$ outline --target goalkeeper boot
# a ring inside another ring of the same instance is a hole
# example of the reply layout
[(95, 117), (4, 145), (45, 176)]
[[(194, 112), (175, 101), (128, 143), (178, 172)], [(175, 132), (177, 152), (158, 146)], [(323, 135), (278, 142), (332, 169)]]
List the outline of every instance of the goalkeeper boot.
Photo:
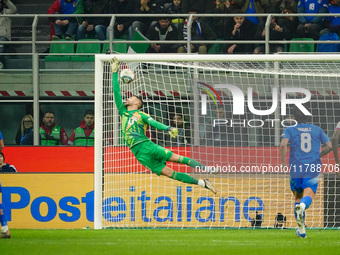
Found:
[(296, 231), (296, 235), (302, 238), (306, 238), (305, 228), (304, 219), (304, 207), (300, 205), (302, 204), (298, 204), (295, 206), (296, 220), (298, 226), (298, 230)]
[(116, 57), (115, 56), (112, 60), (111, 58), (110, 64), (112, 73), (116, 73), (118, 70), (119, 69), (119, 65), (118, 61)]
[(204, 181), (205, 183), (205, 188), (209, 189), (211, 191), (215, 194), (217, 193), (217, 190), (216, 189), (212, 184), (209, 179), (205, 179)]

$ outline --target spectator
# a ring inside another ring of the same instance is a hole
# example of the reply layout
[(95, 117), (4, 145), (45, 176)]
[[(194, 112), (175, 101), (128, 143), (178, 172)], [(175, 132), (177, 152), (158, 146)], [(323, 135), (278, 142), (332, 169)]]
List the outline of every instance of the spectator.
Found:
[[(340, 37), (340, 17), (338, 16), (327, 16), (326, 18), (325, 16), (326, 24), (326, 28), (321, 30), (319, 35), (321, 36), (327, 33), (337, 33)], [(328, 8), (328, 12), (331, 14), (340, 14), (340, 0), (334, 0), (329, 4)]]
[[(203, 22), (200, 21), (197, 16), (194, 16), (192, 21), (191, 32), (191, 41), (198, 40), (216, 40), (216, 35), (214, 31), (207, 25)], [(196, 44), (192, 43), (191, 46), (191, 52), (193, 53), (197, 52), (200, 54), (207, 54), (209, 46), (205, 44)], [(187, 40), (188, 38), (187, 30), (188, 30), (187, 26), (188, 18), (187, 18), (184, 23), (180, 24), (179, 27), (178, 31), (179, 35), (179, 40)], [(186, 48), (187, 46), (186, 45), (182, 45), (177, 49), (177, 53), (184, 53), (188, 50)], [(191, 10), (193, 11), (189, 11), (189, 14), (197, 14), (197, 10)]]
[[(25, 138), (22, 142), (21, 145), (33, 145), (34, 143), (34, 136), (33, 132), (30, 132)], [(39, 140), (40, 142), (40, 138), (41, 138), (39, 134)]]
[[(55, 32), (56, 33), (52, 37), (53, 40), (61, 39), (63, 38), (69, 40), (74, 36), (77, 30), (78, 25), (77, 20), (75, 17), (50, 17), (49, 19), (52, 21)], [(48, 10), (48, 14), (72, 14), (75, 12), (78, 1), (79, 0), (56, 0), (53, 4)]]
[(28, 114), (23, 117), (21, 121), (20, 132), (20, 137), (19, 144), (17, 140), (17, 144), (20, 145), (18, 144), (22, 145), (24, 144), (27, 145), (33, 145), (33, 119), (32, 115)]
[(297, 13), (297, 2), (293, 0), (283, 0), (280, 5), (280, 11), (283, 13)]
[[(182, 0), (173, 0), (172, 3), (167, 4), (164, 11), (167, 14), (182, 14), (184, 13), (182, 7)], [(173, 18), (172, 16), (172, 24), (174, 24), (177, 29), (179, 24), (184, 22), (184, 18), (183, 17)]]
[(265, 12), (268, 13), (281, 13), (280, 6), (282, 4), (282, 0), (269, 0), (267, 5), (265, 9)]
[[(244, 17), (240, 16), (235, 16), (231, 21), (229, 26), (227, 26), (227, 30), (224, 34), (224, 39), (227, 40), (252, 40), (254, 39), (255, 27), (254, 23), (253, 23)], [(239, 53), (237, 54), (246, 53), (252, 53), (254, 50), (254, 44), (238, 44), (234, 43), (232, 44), (228, 43), (223, 46), (223, 50), (226, 54), (230, 54)]]
[[(237, 0), (233, 1), (225, 0), (218, 0), (214, 3), (216, 4), (216, 8), (214, 9), (214, 13), (219, 14), (231, 14), (240, 12), (241, 7), (243, 6), (244, 2), (243, 0)], [(217, 17), (219, 18), (215, 18), (215, 30), (218, 37), (219, 38), (223, 38), (223, 31), (225, 31), (230, 22), (232, 18), (228, 17)]]
[[(11, 18), (7, 17), (2, 17), (0, 16), (0, 43), (2, 42), (1, 41), (10, 41), (11, 39)], [(13, 14), (17, 13), (17, 9), (15, 5), (9, 0), (3, 0), (1, 1), (0, 2), (0, 15), (7, 14)], [(3, 55), (2, 55), (6, 50), (6, 44), (0, 44), (0, 66), (0, 70), (5, 64), (5, 59)]]
[(216, 116), (216, 120), (214, 121), (215, 125), (213, 127), (213, 142), (214, 146), (227, 146), (227, 127), (225, 123), (226, 117), (226, 116), (224, 108), (220, 107), (218, 108), (217, 108), (215, 112)]
[(43, 123), (40, 128), (41, 144), (42, 145), (52, 146), (57, 145), (67, 145), (68, 141), (68, 137), (65, 131), (61, 126), (57, 126), (55, 120), (55, 116), (54, 112), (48, 111), (44, 113)]
[[(313, 16), (298, 16), (299, 24), (297, 28), (297, 32), (296, 36), (299, 38), (311, 38), (315, 40), (319, 40), (319, 33), (324, 26), (323, 21), (323, 17)], [(298, 9), (298, 13), (307, 14), (327, 13), (328, 2), (327, 0), (307, 0), (303, 1), (299, 1)]]
[(14, 166), (7, 163), (5, 163), (5, 157), (3, 153), (4, 152), (0, 152), (0, 173), (15, 172), (17, 172), (17, 170)]
[(69, 145), (80, 146), (94, 146), (94, 111), (92, 110), (86, 110), (84, 114), (84, 117), (80, 124), (80, 126), (75, 129), (72, 134), (68, 142)]
[[(277, 19), (278, 18), (272, 17), (271, 20), (269, 35), (269, 39), (272, 40), (282, 41), (283, 40), (290, 40), (293, 36), (291, 32), (282, 24), (278, 24)], [(254, 38), (256, 40), (265, 40), (265, 22), (261, 22), (258, 26)], [(283, 52), (284, 46), (283, 44), (270, 44), (270, 52), (272, 53), (276, 53)], [(256, 54), (265, 52), (265, 45), (260, 45), (255, 48), (254, 53)]]
[[(168, 17), (162, 17), (160, 18), (159, 18), (158, 22), (153, 25), (151, 25), (149, 29), (147, 34), (147, 38), (150, 40), (158, 40), (162, 41), (171, 40), (176, 40), (178, 35), (178, 32), (176, 27), (171, 23), (171, 19)], [(176, 52), (177, 45), (173, 44), (158, 44), (152, 43), (154, 44), (151, 44), (147, 51), (147, 53), (172, 53)]]
[(0, 132), (0, 151), (1, 153), (4, 147), (4, 143), (3, 138), (1, 131)]
[[(215, 2), (214, 0), (182, 0), (182, 7), (183, 13), (188, 13), (192, 10), (196, 10), (196, 13), (201, 14), (214, 14)], [(211, 27), (213, 26), (212, 23), (213, 17), (202, 17), (201, 16), (200, 21), (205, 23), (206, 24)]]
[[(128, 30), (131, 25), (133, 21), (131, 17), (116, 17), (115, 23), (114, 26), (114, 37), (117, 38), (121, 39), (122, 38), (127, 39), (128, 37)], [(135, 1), (133, 0), (114, 0), (112, 6), (112, 8), (111, 13), (116, 14), (133, 14), (134, 10), (134, 5)], [(107, 32), (107, 38), (109, 38), (109, 34)]]
[[(269, 0), (245, 0), (245, 2), (242, 8), (241, 7), (241, 12), (247, 14), (256, 14), (265, 13), (265, 11), (269, 3)], [(261, 22), (266, 20), (264, 19), (266, 18), (253, 16), (254, 17), (247, 17), (245, 18), (253, 23), (253, 24), (257, 25)]]
[(174, 146), (185, 146), (189, 145), (190, 141), (190, 128), (186, 127), (185, 124), (184, 120), (182, 115), (178, 114), (175, 114), (172, 118), (170, 122), (170, 126), (174, 127), (178, 129), (178, 136), (175, 138), (171, 138), (171, 144)]
[(293, 0), (283, 0), (281, 6), (280, 4), (280, 9), (282, 13), (282, 14), (286, 14), (288, 16), (280, 17), (278, 19), (278, 23), (283, 26), (287, 28), (290, 32), (291, 34), (291, 38), (288, 40), (290, 40), (295, 37), (296, 31), (298, 24), (298, 20), (296, 17), (290, 16), (288, 15), (292, 13), (297, 13), (297, 3)]
[(200, 14), (209, 13), (213, 14), (214, 12), (214, 7), (215, 1), (209, 0), (182, 0), (182, 9), (184, 13), (188, 13), (189, 11), (194, 9)]
[[(99, 40), (105, 40), (107, 36), (106, 35), (107, 28), (109, 24), (110, 18), (108, 17), (85, 17), (82, 22), (78, 27), (77, 34), (77, 40), (84, 39), (86, 34), (87, 36), (94, 38), (96, 35)], [(79, 8), (77, 8), (77, 13), (90, 14), (109, 14), (111, 8), (111, 4), (110, 0), (95, 0), (97, 1), (89, 0), (84, 0), (79, 3)]]
[[(147, 14), (151, 15), (154, 14), (160, 14), (164, 13), (164, 10), (162, 5), (156, 0), (136, 0), (135, 4), (134, 13), (137, 14)], [(129, 39), (132, 40), (134, 32), (137, 28), (143, 35), (146, 35), (148, 29), (152, 24), (156, 22), (156, 19), (152, 17), (144, 17), (140, 18), (136, 18), (138, 19), (132, 23), (130, 32)]]

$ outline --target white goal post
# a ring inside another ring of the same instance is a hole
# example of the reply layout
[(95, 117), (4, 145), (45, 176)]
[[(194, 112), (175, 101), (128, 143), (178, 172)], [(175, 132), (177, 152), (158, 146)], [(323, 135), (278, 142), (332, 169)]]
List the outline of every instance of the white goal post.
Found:
[[(281, 227), (295, 227), (293, 208), (294, 203), (289, 184), (289, 174), (280, 170), (279, 145), (283, 129), (293, 123), (290, 109), (293, 103), (308, 102), (312, 123), (320, 126), (330, 138), (340, 117), (340, 55), (330, 54), (300, 55), (211, 55), (167, 54), (127, 54), (107, 55), (101, 54), (95, 56), (95, 126), (94, 228), (187, 228), (272, 227), (278, 225), (277, 217), (280, 213), (286, 218)], [(179, 139), (171, 139), (166, 132), (151, 128), (145, 131), (152, 141), (177, 153), (197, 160), (210, 167), (204, 170), (190, 169), (187, 165), (167, 164), (175, 170), (186, 173), (198, 179), (209, 178), (218, 190), (217, 196), (197, 186), (186, 184), (153, 174), (138, 162), (124, 142), (121, 135), (119, 114), (115, 105), (112, 88), (112, 75), (108, 64), (114, 56), (120, 61), (120, 69), (129, 68), (135, 72), (135, 81), (128, 85), (120, 83), (123, 100), (133, 95), (144, 97), (143, 111), (164, 124), (177, 127), (180, 131)], [(311, 207), (307, 212), (306, 225), (312, 228), (340, 228), (340, 199), (335, 189), (340, 189), (340, 180), (335, 173), (333, 153), (324, 156), (317, 194)]]

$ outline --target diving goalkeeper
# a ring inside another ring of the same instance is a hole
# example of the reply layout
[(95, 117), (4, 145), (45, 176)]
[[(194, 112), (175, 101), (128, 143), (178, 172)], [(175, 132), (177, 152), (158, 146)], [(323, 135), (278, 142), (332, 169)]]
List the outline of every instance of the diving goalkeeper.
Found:
[(147, 114), (139, 110), (143, 105), (143, 99), (137, 96), (133, 96), (127, 99), (126, 103), (123, 103), (120, 90), (118, 75), (118, 70), (119, 66), (116, 58), (111, 60), (111, 68), (113, 73), (112, 77), (115, 102), (121, 117), (122, 130), (125, 142), (130, 148), (136, 158), (141, 164), (154, 173), (168, 177), (185, 183), (198, 185), (211, 191), (215, 194), (218, 192), (208, 179), (200, 180), (194, 178), (184, 173), (177, 172), (166, 166), (166, 161), (169, 161), (187, 165), (191, 167), (199, 167), (203, 170), (205, 166), (199, 162), (190, 158), (178, 155), (169, 150), (162, 147), (152, 142), (145, 134), (146, 126), (150, 125), (158, 129), (168, 131), (171, 137), (174, 138), (178, 135), (178, 129), (170, 127), (156, 121)]

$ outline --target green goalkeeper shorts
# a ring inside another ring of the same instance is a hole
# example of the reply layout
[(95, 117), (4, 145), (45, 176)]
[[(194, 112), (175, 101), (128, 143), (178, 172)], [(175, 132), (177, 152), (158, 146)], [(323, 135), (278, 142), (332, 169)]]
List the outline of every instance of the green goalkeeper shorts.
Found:
[(155, 174), (160, 175), (162, 170), (166, 165), (166, 161), (169, 161), (171, 157), (173, 154), (173, 152), (160, 146), (156, 144), (151, 141), (147, 141), (136, 145), (131, 148), (132, 151), (135, 156), (140, 163)]

